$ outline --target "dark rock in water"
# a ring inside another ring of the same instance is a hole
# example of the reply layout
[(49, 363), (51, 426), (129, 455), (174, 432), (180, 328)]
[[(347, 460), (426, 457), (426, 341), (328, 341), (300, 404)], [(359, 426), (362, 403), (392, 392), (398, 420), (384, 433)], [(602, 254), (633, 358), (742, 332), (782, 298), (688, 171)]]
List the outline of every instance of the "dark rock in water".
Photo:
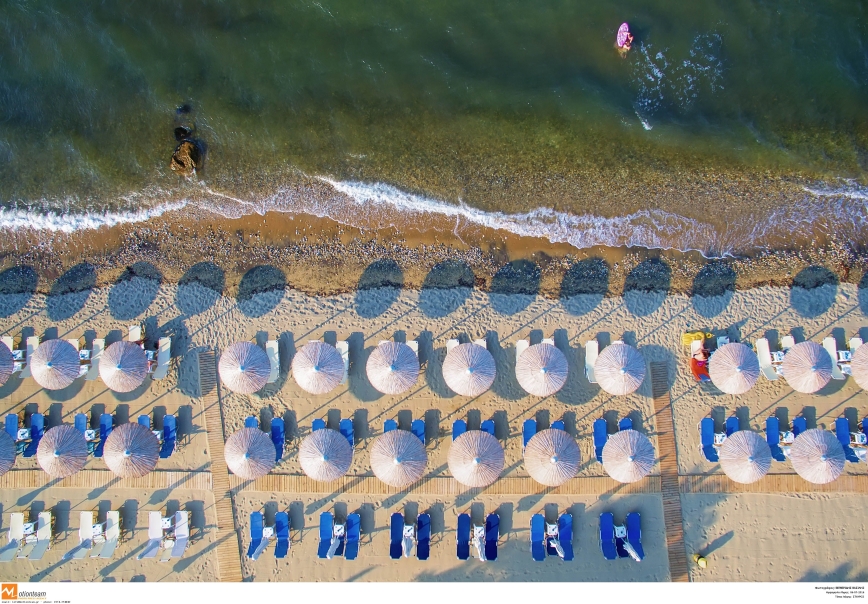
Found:
[(186, 177), (193, 176), (197, 169), (201, 167), (201, 156), (197, 146), (193, 141), (185, 140), (181, 142), (173, 153), (170, 166), (172, 170)]
[(180, 142), (184, 140), (189, 138), (192, 134), (192, 129), (186, 126), (179, 126), (174, 129), (174, 133), (176, 140)]

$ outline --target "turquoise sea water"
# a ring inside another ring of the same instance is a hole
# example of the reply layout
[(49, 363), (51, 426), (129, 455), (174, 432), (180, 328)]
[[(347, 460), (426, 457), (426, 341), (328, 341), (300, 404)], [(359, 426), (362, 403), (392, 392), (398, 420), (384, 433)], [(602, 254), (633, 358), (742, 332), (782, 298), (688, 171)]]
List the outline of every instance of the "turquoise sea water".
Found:
[[(112, 3), (86, 1), (3, 2), (0, 23), (0, 227), (69, 229), (135, 219), (192, 203), (229, 215), (271, 209), (312, 213), (377, 225), (426, 212), (576, 243), (688, 248), (715, 254), (747, 251), (786, 242), (786, 231), (809, 227), (857, 240), (868, 239), (865, 183), (868, 170), (868, 27), (864, 2), (731, 1), (707, 2), (475, 1), (168, 2), (156, 0)], [(168, 167), (178, 123), (190, 125), (207, 150), (205, 167), (194, 184), (179, 179)], [(637, 40), (625, 59), (614, 48), (615, 30), (628, 20)]]

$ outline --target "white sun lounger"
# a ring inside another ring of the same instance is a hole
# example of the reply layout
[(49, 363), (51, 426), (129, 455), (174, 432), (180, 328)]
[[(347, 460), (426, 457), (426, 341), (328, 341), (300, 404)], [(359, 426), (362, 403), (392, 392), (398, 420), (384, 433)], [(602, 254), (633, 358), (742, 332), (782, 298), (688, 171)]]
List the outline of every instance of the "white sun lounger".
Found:
[(841, 380), (845, 379), (846, 376), (842, 373), (841, 369), (838, 364), (838, 358), (836, 341), (834, 337), (826, 337), (823, 341), (823, 347), (830, 356), (832, 363), (832, 370), (831, 375), (832, 379)]
[(128, 327), (128, 341), (135, 342), (143, 341), (141, 325), (132, 325)]
[(99, 556), (100, 558), (107, 559), (112, 558), (118, 543), (120, 535), (120, 515), (117, 510), (107, 511), (106, 518), (104, 538), (105, 540)]
[(849, 347), (851, 354), (855, 352), (863, 343), (862, 337), (852, 337), (849, 342)]
[(39, 344), (39, 338), (35, 336), (27, 337), (26, 344), (26, 364), (21, 373), (21, 378), (31, 377), (31, 373), (30, 364), (32, 356)]
[(338, 351), (341, 355), (344, 365), (344, 374), (340, 384), (345, 384), (348, 378), (349, 362), (349, 345), (347, 341), (338, 341), (335, 346)]
[(162, 517), (160, 511), (149, 511), (148, 540), (142, 552), (137, 557), (138, 560), (146, 559), (155, 557), (160, 547), (163, 535), (162, 522)]
[(93, 526), (93, 512), (80, 512), (79, 543), (65, 554), (64, 558), (71, 559), (81, 559), (85, 558), (94, 545), (93, 536), (94, 531)]
[(487, 349), (487, 341), (484, 339), (478, 339), (473, 341), (473, 343), (486, 349)]
[[(80, 344), (79, 339), (67, 339), (66, 341), (74, 347), (76, 351), (80, 351)], [(79, 372), (79, 377), (85, 376), (89, 369), (89, 364), (81, 364)]]
[(587, 378), (590, 383), (595, 384), (597, 383), (595, 376), (595, 364), (598, 356), (599, 348), (598, 340), (594, 339), (585, 343), (585, 369)]
[(447, 341), (446, 346), (447, 353), (458, 346), (459, 344), (459, 340), (457, 339), (451, 339)]
[(788, 335), (781, 338), (781, 347), (782, 351), (786, 352), (794, 346), (795, 346), (795, 340), (792, 335)]
[(758, 338), (755, 343), (756, 352), (758, 357), (760, 368), (764, 376), (771, 381), (777, 380), (779, 376), (772, 363), (772, 359), (768, 340), (765, 338)]
[(8, 562), (16, 558), (19, 549), (24, 539), (24, 517), (23, 513), (11, 513), (7, 540), (7, 544), (0, 552), (0, 562)]
[(515, 345), (515, 352), (516, 362), (520, 358), (522, 354), (526, 351), (529, 346), (529, 341), (525, 339), (517, 341)]
[[(6, 346), (10, 352), (14, 352), (14, 339), (10, 336), (3, 336), (0, 339)], [(13, 373), (20, 371), (22, 371), (24, 365), (25, 364), (19, 361), (15, 361), (13, 364)]]
[(90, 366), (85, 378), (86, 380), (91, 381), (96, 380), (99, 376), (99, 364), (102, 353), (105, 347), (105, 340), (100, 338), (101, 339), (94, 339), (92, 343)]
[(418, 359), (418, 341), (416, 340), (410, 340), (405, 343), (414, 351)]
[(174, 544), (171, 550), (170, 558), (182, 558), (186, 549), (189, 537), (189, 512), (185, 511), (179, 511), (175, 513), (174, 530)]
[(159, 380), (163, 379), (167, 376), (171, 355), (171, 337), (161, 337), (158, 343), (157, 366), (152, 376), (152, 379)]
[(546, 344), (548, 344), (552, 346), (555, 346), (555, 343), (553, 338), (545, 338), (541, 340), (541, 343)]
[(48, 549), (49, 549), (52, 535), (52, 527), (51, 529), (52, 517), (51, 512), (41, 512), (38, 516), (36, 538), (36, 542), (34, 547), (28, 558), (31, 560), (41, 560)]
[(266, 383), (273, 383), (277, 381), (279, 374), (279, 344), (277, 340), (270, 340), (266, 342), (265, 348), (270, 364), (270, 373)]

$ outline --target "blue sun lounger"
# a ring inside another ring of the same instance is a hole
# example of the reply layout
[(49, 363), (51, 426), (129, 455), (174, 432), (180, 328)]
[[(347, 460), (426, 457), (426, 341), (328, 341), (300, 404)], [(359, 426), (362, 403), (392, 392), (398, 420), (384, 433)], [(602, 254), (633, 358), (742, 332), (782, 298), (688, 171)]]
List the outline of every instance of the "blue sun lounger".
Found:
[(245, 428), (259, 428), (259, 424), (258, 419), (254, 416), (249, 416), (245, 418), (244, 425)]
[(345, 437), (352, 448), (354, 447), (354, 431), (353, 420), (346, 418), (340, 420), (339, 428), (341, 434)]
[(398, 423), (393, 419), (389, 419), (384, 421), (384, 433), (394, 431), (398, 429)]
[(358, 557), (360, 534), (360, 516), (356, 513), (352, 513), (347, 516), (346, 528), (345, 549), (344, 556), (346, 560), (354, 560)]
[(258, 511), (253, 511), (250, 516), (250, 536), (251, 542), (247, 551), (247, 557), (252, 560), (256, 560), (264, 549), (264, 545), (267, 544), (267, 540), (263, 536), (263, 518), (262, 513)]
[(163, 441), (159, 456), (161, 458), (169, 458), (174, 453), (177, 434), (176, 419), (174, 415), (166, 414), (163, 419)]
[(725, 428), (726, 436), (729, 437), (740, 429), (738, 417), (732, 416), (727, 418), (725, 422)]
[(151, 429), (151, 425), (150, 416), (143, 414), (138, 416), (137, 421), (138, 424), (141, 425), (149, 430)]
[(779, 445), (780, 439), (779, 421), (777, 417), (772, 416), (766, 419), (766, 439), (771, 451), (772, 457), (777, 461), (787, 461)]
[(416, 436), (422, 441), (423, 445), (426, 443), (425, 436), (425, 424), (424, 420), (420, 419), (414, 419), (411, 424), (411, 432)]
[(565, 425), (564, 421), (561, 420), (557, 420), (551, 423), (551, 429), (556, 429), (560, 430), (565, 431)]
[(324, 420), (320, 418), (312, 420), (312, 431), (315, 431), (326, 428), (326, 424)]
[(8, 435), (14, 440), (12, 441), (17, 441), (18, 437), (18, 415), (9, 413), (5, 419), (5, 430)]
[(457, 521), (457, 532), (456, 536), (457, 548), (457, 558), (460, 560), (467, 560), (470, 555), (470, 535), (471, 527), (470, 516), (467, 514), (459, 514)]
[(486, 519), (485, 526), (485, 557), (487, 561), (496, 561), (498, 553), (499, 527), (499, 516), (496, 514), (489, 514)]
[(400, 513), (393, 513), (390, 518), (390, 558), (396, 560), (401, 558), (403, 551), (403, 538), (404, 516)]
[(574, 558), (574, 554), (572, 541), (573, 531), (573, 522), (572, 515), (568, 513), (563, 513), (558, 519), (558, 526), (559, 542), (564, 552), (563, 561), (572, 561)]
[(424, 513), (418, 515), (417, 524), (417, 555), (418, 559), (423, 561), (429, 559), (430, 551), (431, 523), (429, 514)]
[(603, 459), (603, 448), (607, 441), (608, 437), (606, 421), (602, 418), (594, 421), (593, 428), (593, 439), (595, 450), (595, 455), (598, 462), (602, 463)]
[(523, 448), (527, 446), (528, 443), (537, 432), (537, 424), (535, 419), (528, 419), (524, 421), (523, 426), (522, 432), (523, 438)]
[(80, 413), (75, 415), (74, 420), (74, 426), (77, 431), (84, 435), (87, 429), (87, 417), (85, 413)]
[(719, 461), (718, 453), (714, 446), (714, 420), (710, 417), (701, 419), (700, 426), (701, 448), (703, 455), (707, 461), (715, 463)]
[(614, 519), (612, 513), (604, 513), (600, 515), (600, 541), (601, 549), (605, 559), (610, 560), (615, 560), (618, 556), (615, 540)]
[(320, 516), (320, 525), (319, 536), (320, 540), (318, 546), (318, 558), (322, 559), (326, 559), (331, 546), (331, 542), (333, 535), (333, 526), (334, 524), (332, 512), (323, 512)]
[(275, 461), (279, 463), (283, 456), (285, 444), (285, 421), (281, 418), (272, 418), (271, 423), (271, 439), (275, 447), (276, 457)]
[(113, 425), (113, 418), (111, 414), (105, 413), (99, 417), (99, 441), (96, 445), (93, 455), (98, 458), (103, 457), (103, 451), (106, 439), (111, 433)]
[(795, 438), (807, 430), (807, 422), (805, 416), (801, 416), (794, 418), (792, 422), (793, 426), (793, 434)]
[(289, 515), (285, 512), (277, 512), (275, 515), (275, 530), (276, 544), (274, 554), (275, 558), (280, 559), (285, 558), (288, 552), (290, 544), (289, 536), (290, 524)]
[(541, 514), (534, 514), (531, 519), (530, 528), (530, 544), (532, 557), (534, 561), (541, 562), (545, 560), (546, 554), (545, 520)]
[(453, 424), (452, 438), (455, 440), (467, 431), (467, 426), (465, 420), (460, 419), (454, 421)]
[(33, 413), (30, 418), (30, 440), (23, 452), (23, 457), (32, 457), (36, 455), (39, 443), (44, 434), (44, 415), (37, 413)]
[(858, 463), (859, 460), (851, 446), (851, 439), (849, 425), (849, 421), (845, 418), (837, 418), (835, 424), (835, 429), (836, 435), (844, 450), (846, 460), (851, 463)]
[(628, 417), (623, 417), (619, 422), (619, 431), (628, 430), (632, 430), (633, 426), (632, 423), (632, 419)]
[(644, 551), (641, 543), (640, 514), (636, 512), (627, 513), (626, 520), (627, 540), (639, 557), (640, 559), (644, 559)]
[(491, 435), (491, 436), (495, 436), (495, 425), (493, 420), (486, 420), (482, 422), (480, 427), (481, 431), (485, 432)]

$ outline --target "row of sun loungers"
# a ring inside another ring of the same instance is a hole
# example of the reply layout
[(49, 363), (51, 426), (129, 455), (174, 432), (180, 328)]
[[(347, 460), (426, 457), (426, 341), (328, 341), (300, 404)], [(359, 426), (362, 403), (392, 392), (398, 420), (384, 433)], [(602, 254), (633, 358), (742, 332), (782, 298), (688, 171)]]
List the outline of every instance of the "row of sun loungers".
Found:
[(0, 549), (0, 562), (9, 562), (17, 558), (25, 558), (31, 560), (41, 560), (51, 544), (53, 531), (53, 518), (51, 512), (39, 512), (36, 522), (24, 523), (24, 513), (10, 513), (10, 522), (6, 545)]

